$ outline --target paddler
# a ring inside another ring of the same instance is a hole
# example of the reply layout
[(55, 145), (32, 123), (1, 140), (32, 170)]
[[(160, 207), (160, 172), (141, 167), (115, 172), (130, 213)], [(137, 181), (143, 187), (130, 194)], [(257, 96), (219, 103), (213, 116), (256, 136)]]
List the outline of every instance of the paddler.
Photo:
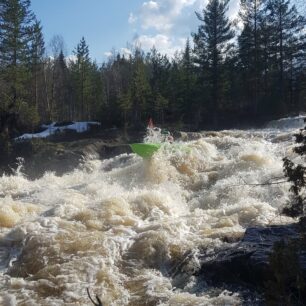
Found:
[(163, 135), (164, 142), (173, 143), (174, 139), (170, 132), (168, 130), (164, 129), (161, 131), (162, 137)]

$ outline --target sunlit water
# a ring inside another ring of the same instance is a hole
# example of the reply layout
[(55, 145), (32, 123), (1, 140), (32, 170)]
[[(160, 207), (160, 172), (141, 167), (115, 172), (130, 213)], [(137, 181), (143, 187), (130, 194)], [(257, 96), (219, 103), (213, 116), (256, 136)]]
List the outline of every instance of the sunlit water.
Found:
[(274, 123), (269, 129), (241, 131), (235, 130), (204, 134), (201, 139), (183, 143), (165, 144), (151, 160), (145, 161), (133, 154), (124, 154), (108, 160), (86, 160), (81, 168), (60, 177), (48, 172), (40, 179), (31, 182), (19, 172), (13, 176), (0, 177), (0, 269), (0, 305), (90, 305), (86, 290), (98, 295), (105, 305), (238, 305), (243, 302), (239, 293), (220, 290), (211, 294), (204, 282), (200, 282), (194, 274), (199, 265), (198, 256), (204, 251), (213, 251), (226, 245), (225, 238), (240, 238), (248, 226), (286, 223), (292, 221), (279, 213), (289, 196), (287, 183), (267, 185), (255, 185), (271, 181), (282, 180), (282, 159), (285, 155), (297, 159), (292, 152), (292, 131), (303, 124), (301, 119), (290, 119), (285, 127)]

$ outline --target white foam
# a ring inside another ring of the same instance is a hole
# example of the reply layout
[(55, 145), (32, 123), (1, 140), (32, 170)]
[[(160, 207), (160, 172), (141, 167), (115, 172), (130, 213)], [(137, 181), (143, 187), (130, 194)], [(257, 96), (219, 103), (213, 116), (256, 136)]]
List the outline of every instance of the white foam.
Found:
[[(267, 131), (226, 131), (204, 136), (199, 140), (183, 143), (165, 144), (150, 161), (145, 161), (133, 154), (116, 157), (105, 161), (87, 160), (83, 168), (59, 177), (52, 173), (47, 173), (39, 180), (31, 181), (20, 174), (0, 177), (0, 201), (10, 222), (1, 225), (1, 242), (10, 241), (23, 255), (13, 265), (18, 273), (11, 270), (9, 276), (1, 274), (1, 278), (6, 278), (0, 290), (0, 299), (12, 305), (23, 303), (42, 305), (88, 305), (87, 286), (107, 305), (141, 305), (144, 301), (159, 305), (237, 305), (240, 301), (239, 295), (225, 292), (210, 297), (203, 285), (201, 295), (194, 294), (190, 288), (196, 283), (193, 276), (186, 280), (186, 287), (174, 291), (172, 273), (191, 251), (194, 259), (188, 270), (195, 263), (200, 250), (212, 250), (223, 246), (223, 237), (241, 237), (248, 226), (273, 224), (290, 222), (289, 218), (281, 217), (279, 211), (289, 197), (287, 184), (257, 185), (283, 175), (281, 158), (291, 145), (290, 141), (274, 141), (281, 133)], [(7, 251), (12, 247), (8, 244)]]

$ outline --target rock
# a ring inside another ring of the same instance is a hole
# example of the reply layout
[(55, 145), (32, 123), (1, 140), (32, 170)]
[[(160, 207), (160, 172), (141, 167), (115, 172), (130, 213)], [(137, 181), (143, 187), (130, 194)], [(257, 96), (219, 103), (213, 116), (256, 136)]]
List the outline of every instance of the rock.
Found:
[(69, 150), (76, 152), (83, 157), (88, 157), (86, 156), (94, 157), (100, 159), (110, 158), (124, 153), (130, 153), (132, 152), (129, 145), (125, 143), (117, 142), (110, 143), (103, 140), (97, 139), (87, 139), (83, 140), (77, 141), (66, 145)]
[[(29, 179), (35, 179), (40, 177), (47, 171), (55, 172), (56, 175), (62, 175), (75, 169), (84, 162), (84, 158), (92, 158), (101, 159), (110, 158), (125, 153), (131, 153), (130, 145), (114, 141), (109, 141), (108, 143), (100, 139), (88, 138), (90, 139), (83, 139), (67, 142), (51, 142), (47, 140), (38, 139), (30, 141), (15, 143), (14, 148), (14, 158), (12, 155), (12, 160), (18, 157), (21, 157), (24, 161), (22, 171)], [(11, 162), (11, 164), (6, 166), (7, 167), (6, 172), (9, 173), (9, 167), (16, 168), (16, 163)]]
[(203, 137), (201, 133), (199, 132), (189, 132), (175, 131), (172, 133), (175, 140), (188, 141), (196, 140), (201, 138)]
[[(86, 157), (101, 159), (110, 158), (125, 153), (132, 153), (128, 143), (141, 142), (144, 136), (145, 131), (133, 130), (129, 130), (123, 131), (119, 129), (115, 128), (103, 130), (99, 128), (83, 133), (78, 133), (68, 130), (59, 134), (55, 134), (46, 139), (35, 139), (19, 142), (13, 142), (12, 147), (12, 152), (9, 160), (4, 160), (0, 161), (0, 174), (5, 173), (9, 174), (12, 173), (12, 169), (16, 169), (16, 158), (21, 157), (24, 161), (22, 172), (29, 178), (34, 179), (39, 178), (47, 171), (55, 172), (57, 176), (75, 170), (81, 164)], [(210, 136), (216, 136), (216, 132), (186, 132), (174, 131), (173, 133), (175, 140), (189, 141), (200, 139), (204, 134)]]
[[(306, 278), (306, 252), (301, 250), (305, 247), (301, 234), (300, 227), (298, 224), (291, 224), (289, 225), (284, 225), (265, 227), (258, 227), (248, 228), (241, 242), (234, 244), (230, 247), (213, 254), (214, 255), (204, 254), (201, 258), (201, 268), (198, 274), (203, 276), (207, 281), (218, 283), (226, 283), (237, 284), (246, 283), (258, 287), (263, 287), (269, 281), (273, 281), (274, 272), (271, 266), (270, 262), (275, 250), (275, 244), (284, 241), (284, 246), (290, 246), (293, 240), (299, 250), (298, 263), (302, 275)], [(289, 264), (284, 261), (284, 265)]]

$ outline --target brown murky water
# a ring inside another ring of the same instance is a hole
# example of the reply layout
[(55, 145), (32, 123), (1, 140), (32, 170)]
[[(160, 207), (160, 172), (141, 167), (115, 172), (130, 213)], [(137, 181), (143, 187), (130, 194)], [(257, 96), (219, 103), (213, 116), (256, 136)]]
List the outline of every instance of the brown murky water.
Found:
[(272, 178), (282, 176), (282, 156), (292, 154), (291, 130), (274, 130), (255, 131), (228, 131), (216, 133), (212, 136), (206, 136), (196, 141), (166, 145), (148, 162), (134, 155), (123, 155), (107, 160), (87, 160), (82, 168), (60, 177), (48, 172), (39, 180), (29, 181), (20, 172), (13, 176), (0, 177), (0, 305), (90, 305), (85, 288), (99, 296), (105, 305), (239, 305), (242, 299), (237, 292), (221, 291), (212, 295), (192, 273), (198, 266), (197, 255), (204, 249), (214, 249), (224, 245), (224, 237), (241, 237), (247, 226), (289, 222), (286, 218), (280, 216), (279, 211), (288, 199), (288, 185), (254, 186), (246, 184), (262, 183)]

